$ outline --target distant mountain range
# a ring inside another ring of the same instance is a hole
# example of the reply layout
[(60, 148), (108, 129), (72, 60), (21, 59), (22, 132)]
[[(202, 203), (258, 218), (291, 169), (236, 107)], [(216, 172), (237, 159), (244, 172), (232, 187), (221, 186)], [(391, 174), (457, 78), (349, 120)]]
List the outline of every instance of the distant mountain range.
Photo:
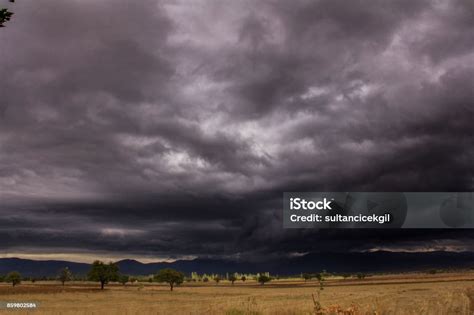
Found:
[[(248, 262), (213, 259), (178, 260), (174, 262), (142, 263), (135, 260), (122, 260), (117, 262), (122, 273), (132, 275), (151, 275), (164, 268), (173, 268), (188, 274), (192, 272), (205, 273), (215, 273), (238, 272), (245, 273), (268, 272), (272, 274), (285, 275), (298, 274), (302, 272), (318, 272), (324, 270), (331, 272), (399, 272), (433, 269), (462, 268), (474, 268), (474, 252), (430, 252), (416, 253), (379, 251), (377, 252), (355, 253), (315, 253), (295, 258), (252, 263)], [(0, 258), (0, 274), (5, 274), (13, 270), (18, 271), (25, 277), (51, 277), (56, 275), (61, 268), (68, 267), (75, 275), (85, 275), (90, 268), (90, 264), (65, 261), (51, 260), (47, 261), (31, 260), (15, 258)]]

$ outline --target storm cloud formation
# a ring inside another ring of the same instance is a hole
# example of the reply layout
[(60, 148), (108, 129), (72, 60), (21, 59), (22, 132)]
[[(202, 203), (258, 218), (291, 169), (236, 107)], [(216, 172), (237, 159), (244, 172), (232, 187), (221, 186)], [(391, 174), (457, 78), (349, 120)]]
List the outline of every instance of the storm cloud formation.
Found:
[(316, 251), (359, 251), (379, 248), (469, 250), (474, 234), (469, 231), (290, 231), (282, 229), (281, 200), (283, 191), (473, 191), (474, 2), (467, 0), (344, 1), (340, 0), (299, 1), (129, 1), (123, 0), (77, 1), (46, 0), (38, 2), (20, 1), (12, 6), (15, 17), (0, 33), (0, 246), (3, 253), (44, 254), (58, 253), (83, 254), (99, 253), (124, 257), (174, 258), (186, 256), (210, 256), (239, 258), (296, 255)]

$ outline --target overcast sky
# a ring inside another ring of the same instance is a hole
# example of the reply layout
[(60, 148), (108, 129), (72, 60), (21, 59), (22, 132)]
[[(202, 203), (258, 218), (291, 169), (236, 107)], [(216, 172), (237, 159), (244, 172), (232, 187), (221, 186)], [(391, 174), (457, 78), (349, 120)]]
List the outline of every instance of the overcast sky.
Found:
[(473, 191), (474, 25), (474, 2), (470, 0), (427, 1), (400, 0), (242, 1), (68, 0), (18, 1), (12, 4), (0, 0), (16, 14), (0, 32), (0, 256), (46, 257), (88, 261), (95, 257), (134, 258), (145, 260), (173, 259), (201, 256), (262, 259), (266, 257), (289, 256), (315, 251), (414, 250), (473, 250), (473, 231), (345, 231), (283, 230), (282, 225), (282, 193), (286, 191)]

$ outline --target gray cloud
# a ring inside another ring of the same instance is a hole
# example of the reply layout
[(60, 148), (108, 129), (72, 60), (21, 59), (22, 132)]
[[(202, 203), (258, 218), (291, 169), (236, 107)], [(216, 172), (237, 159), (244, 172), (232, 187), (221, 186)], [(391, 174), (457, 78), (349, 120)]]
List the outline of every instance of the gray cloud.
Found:
[[(349, 6), (345, 1), (258, 1), (240, 2), (202, 1), (47, 1), (40, 3), (19, 2), (12, 6), (16, 16), (0, 33), (1, 46), (0, 161), (0, 236), (4, 251), (86, 252), (93, 251), (152, 257), (198, 255), (253, 257), (325, 250), (364, 250), (418, 244), (431, 247), (433, 242), (454, 240), (457, 245), (472, 242), (473, 233), (465, 231), (426, 232), (412, 231), (373, 232), (349, 231), (284, 231), (281, 222), (281, 196), (284, 191), (378, 190), (387, 191), (472, 191), (474, 71), (473, 37), (474, 13), (471, 1), (356, 1)], [(318, 244), (304, 242), (308, 237), (318, 240)]]

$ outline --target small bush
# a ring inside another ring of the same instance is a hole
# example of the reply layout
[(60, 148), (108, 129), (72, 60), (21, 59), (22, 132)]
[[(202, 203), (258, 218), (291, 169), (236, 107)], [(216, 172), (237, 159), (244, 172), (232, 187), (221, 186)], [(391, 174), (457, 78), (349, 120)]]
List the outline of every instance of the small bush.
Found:
[(119, 279), (119, 283), (120, 283), (125, 286), (127, 282), (131, 281), (130, 280), (129, 276), (127, 275), (120, 275)]
[(313, 275), (309, 273), (304, 273), (303, 272), (302, 277), (305, 281), (305, 282), (312, 279)]
[(12, 283), (13, 288), (14, 287), (22, 282), (21, 281), (22, 278), (20, 273), (16, 271), (11, 271), (13, 272), (8, 273), (5, 278), (5, 282), (10, 283)]
[(366, 275), (363, 273), (358, 273), (357, 276), (358, 279), (361, 280), (365, 279)]
[(265, 275), (260, 275), (257, 280), (261, 285), (263, 285), (267, 282), (270, 282), (271, 280), (271, 278)]

